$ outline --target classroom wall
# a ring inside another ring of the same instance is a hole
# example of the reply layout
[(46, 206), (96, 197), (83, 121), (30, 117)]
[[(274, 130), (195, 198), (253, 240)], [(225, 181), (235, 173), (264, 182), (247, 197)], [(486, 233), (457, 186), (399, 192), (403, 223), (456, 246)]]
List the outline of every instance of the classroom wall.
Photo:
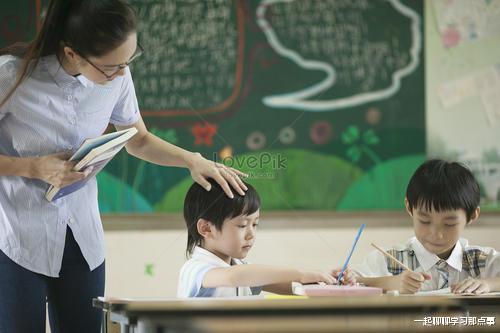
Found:
[[(164, 231), (115, 231), (106, 233), (107, 252), (106, 273), (106, 295), (125, 297), (175, 297), (177, 284), (178, 273), (184, 261), (186, 233), (180, 230), (166, 230)], [(332, 228), (266, 229), (258, 231), (256, 242), (247, 259), (253, 263), (290, 266), (299, 268), (328, 270), (343, 263), (357, 231), (357, 226), (352, 228)], [(386, 246), (404, 241), (413, 235), (409, 219), (408, 226), (394, 227), (366, 228), (352, 257), (352, 264), (360, 263), (365, 255), (372, 250), (369, 242), (376, 242), (381, 245)], [(483, 227), (479, 225), (465, 230), (465, 235), (471, 243), (494, 247), (500, 250), (500, 225)], [(261, 224), (272, 223), (263, 216)]]
[[(442, 1), (426, 1), (425, 11), (426, 21), (425, 29), (426, 53), (426, 117), (427, 155), (463, 161), (469, 165), (481, 184), (483, 197), (482, 209), (498, 209), (500, 202), (500, 98), (498, 93), (500, 89), (500, 30), (498, 26), (499, 18), (493, 19), (499, 12), (496, 8), (500, 8), (500, 1), (485, 2), (481, 1), (455, 2), (448, 2), (448, 6), (455, 6), (455, 11), (451, 11), (446, 19), (440, 13), (439, 7), (446, 4)], [(443, 45), (443, 34), (437, 26), (447, 21), (455, 21), (459, 18), (459, 24), (451, 29), (463, 30), (460, 38), (455, 46), (447, 47)], [(482, 24), (473, 22), (481, 17)], [(486, 28), (494, 24), (496, 29)]]

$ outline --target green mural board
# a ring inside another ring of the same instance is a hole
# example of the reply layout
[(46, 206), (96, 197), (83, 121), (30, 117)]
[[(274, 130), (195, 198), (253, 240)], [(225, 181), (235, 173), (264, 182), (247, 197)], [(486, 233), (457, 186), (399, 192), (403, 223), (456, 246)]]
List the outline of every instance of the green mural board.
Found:
[(14, 1), (2, 1), (0, 4), (0, 47), (19, 41), (28, 41), (33, 38), (36, 30), (38, 19), (40, 15), (42, 5), (46, 4), (46, 0), (33, 0), (18, 0)]
[[(402, 208), (402, 196), (409, 176), (425, 157), (425, 127), (423, 2), (416, 0), (387, 1), (347, 0), (288, 1), (280, 0), (161, 1), (129, 0), (139, 16), (138, 40), (146, 51), (131, 67), (142, 115), (149, 129), (157, 135), (188, 150), (198, 151), (207, 158), (240, 168), (250, 174), (249, 182), (255, 185), (263, 199), (263, 207), (272, 210), (334, 210), (351, 211)], [(181, 212), (184, 193), (191, 182), (187, 169), (165, 168), (143, 162), (121, 152), (99, 176), (101, 209), (105, 212)], [(386, 189), (386, 196), (378, 195)]]

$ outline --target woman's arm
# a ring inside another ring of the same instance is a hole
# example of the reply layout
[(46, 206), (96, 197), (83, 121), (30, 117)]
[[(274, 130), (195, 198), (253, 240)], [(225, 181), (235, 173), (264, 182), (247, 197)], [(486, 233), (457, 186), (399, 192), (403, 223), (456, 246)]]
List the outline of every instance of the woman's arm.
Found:
[(25, 158), (15, 157), (0, 155), (0, 176), (17, 176), (29, 178), (33, 178), (32, 175), (32, 168), (33, 158)]
[(167, 142), (159, 138), (148, 131), (141, 116), (135, 124), (128, 126), (115, 126), (117, 130), (135, 127), (139, 132), (127, 143), (126, 148), (127, 152), (136, 157), (152, 163), (164, 166), (187, 167), (191, 172), (192, 177), (195, 181), (208, 190), (210, 189), (210, 184), (205, 178), (212, 178), (219, 183), (228, 196), (232, 198), (232, 194), (229, 184), (240, 194), (244, 195), (246, 187), (238, 176), (246, 176), (245, 174), (237, 170), (223, 165), (214, 161), (210, 161), (204, 158), (198, 153), (190, 152)]
[(78, 172), (72, 170), (76, 163), (67, 161), (71, 155), (70, 153), (58, 153), (39, 157), (15, 157), (0, 155), (0, 176), (16, 176), (37, 179), (44, 181), (49, 184), (58, 187), (62, 187), (87, 177), (87, 172)]
[(137, 134), (129, 141), (125, 147), (128, 153), (136, 157), (155, 164), (164, 166), (185, 167), (189, 167), (193, 157), (195, 154), (167, 142), (150, 133), (147, 129), (142, 118), (140, 117), (137, 122), (129, 126), (115, 126), (116, 130), (121, 130), (134, 127), (138, 130)]

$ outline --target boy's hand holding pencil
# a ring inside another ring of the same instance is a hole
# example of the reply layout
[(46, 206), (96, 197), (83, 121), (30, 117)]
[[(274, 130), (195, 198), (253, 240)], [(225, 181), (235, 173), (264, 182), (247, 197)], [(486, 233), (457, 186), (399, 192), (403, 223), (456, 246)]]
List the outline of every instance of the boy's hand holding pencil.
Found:
[(302, 284), (319, 283), (323, 282), (323, 283), (331, 285), (336, 283), (336, 279), (332, 276), (326, 273), (319, 271), (302, 271), (301, 269), (300, 274), (300, 281), (298, 281)]
[(420, 290), (425, 280), (430, 280), (431, 276), (426, 273), (415, 272), (410, 270), (406, 270), (399, 274), (396, 278), (398, 282), (399, 286), (399, 292), (403, 294), (413, 294)]
[[(355, 285), (357, 281), (356, 279), (356, 275), (348, 268), (346, 268), (341, 278), (341, 281), (338, 281), (339, 284), (346, 285)], [(343, 269), (339, 267), (339, 268), (334, 269), (331, 271), (331, 275), (337, 279), (337, 281), (342, 270)]]
[(393, 256), (384, 250), (379, 246), (373, 243), (370, 244), (383, 254), (405, 269), (402, 273), (396, 276), (395, 278), (397, 282), (399, 292), (402, 293), (412, 294), (417, 292), (421, 288), (424, 281), (432, 279), (429, 274), (422, 272), (415, 272), (408, 267)]

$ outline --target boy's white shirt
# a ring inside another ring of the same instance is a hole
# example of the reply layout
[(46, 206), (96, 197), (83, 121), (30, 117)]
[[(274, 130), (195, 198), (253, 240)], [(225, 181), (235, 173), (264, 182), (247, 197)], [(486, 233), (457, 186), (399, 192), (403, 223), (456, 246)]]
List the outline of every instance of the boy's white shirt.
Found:
[[(469, 246), (466, 239), (460, 238), (449, 257), (446, 261), (449, 267), (449, 284), (450, 286), (466, 279), (471, 276), (467, 270), (462, 269), (462, 258), (464, 250), (473, 249), (478, 249), (488, 254), (487, 257), (485, 267), (480, 269), (481, 279), (489, 278), (500, 277), (500, 253), (489, 247)], [(424, 281), (420, 291), (429, 291), (438, 289), (439, 275), (436, 264), (441, 259), (436, 255), (426, 250), (416, 237), (411, 237), (404, 246), (392, 247), (396, 250), (403, 250), (408, 249), (413, 250), (420, 266), (413, 271), (418, 272), (425, 272), (431, 275), (432, 279)], [(357, 274), (363, 277), (371, 277), (392, 276), (387, 267), (387, 259), (383, 254), (376, 250), (370, 253), (365, 259), (361, 265), (357, 265), (353, 267), (353, 271)]]
[[(181, 298), (192, 297), (224, 297), (247, 296), (256, 295), (260, 293), (262, 287), (230, 287), (204, 288), (201, 286), (205, 275), (210, 269), (224, 267), (229, 268), (231, 266), (219, 257), (207, 250), (197, 246), (194, 249), (191, 258), (185, 262), (180, 271), (177, 293), (177, 297)], [(238, 259), (232, 258), (233, 265), (247, 264), (247, 262)]]

